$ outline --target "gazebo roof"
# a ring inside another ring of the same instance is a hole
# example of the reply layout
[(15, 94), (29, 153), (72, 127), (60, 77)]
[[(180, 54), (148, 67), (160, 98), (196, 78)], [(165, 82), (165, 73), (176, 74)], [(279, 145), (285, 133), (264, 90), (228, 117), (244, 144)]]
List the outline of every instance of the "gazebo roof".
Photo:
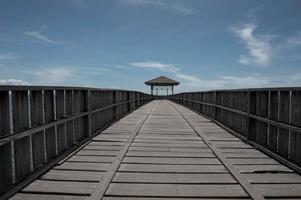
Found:
[(160, 76), (158, 77), (145, 82), (146, 85), (162, 86), (166, 86), (179, 85), (180, 83), (172, 79), (168, 78), (164, 76)]

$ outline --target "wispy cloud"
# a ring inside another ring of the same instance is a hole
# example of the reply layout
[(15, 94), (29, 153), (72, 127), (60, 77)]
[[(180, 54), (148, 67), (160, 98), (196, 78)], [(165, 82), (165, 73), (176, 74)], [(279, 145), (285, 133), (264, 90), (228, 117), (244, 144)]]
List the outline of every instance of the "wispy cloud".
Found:
[(34, 76), (35, 82), (39, 83), (40, 84), (49, 84), (56, 85), (64, 83), (66, 80), (66, 79), (71, 77), (74, 75), (72, 71), (72, 70), (62, 67), (60, 68), (47, 68), (39, 69), (32, 71), (27, 71), (27, 73), (31, 74)]
[(79, 68), (75, 68), (75, 73), (79, 74), (92, 75), (103, 75), (109, 73), (107, 72), (112, 72), (112, 70), (107, 68), (99, 67), (77, 67)]
[(11, 79), (3, 79), (1, 80), (0, 81), (0, 85), (32, 85), (28, 82), (23, 80)]
[(116, 64), (104, 64), (100, 65), (106, 68), (103, 69), (107, 69), (108, 71), (108, 69), (112, 71), (114, 71), (111, 69), (115, 69), (113, 68), (118, 69), (134, 69), (132, 67), (124, 65)]
[(254, 24), (256, 23), (258, 14), (259, 14), (262, 9), (263, 9), (265, 2), (264, 0), (256, 0), (255, 5), (247, 14), (247, 18), (249, 22), (250, 21)]
[(149, 61), (147, 62), (133, 62), (128, 64), (131, 66), (141, 68), (145, 68), (156, 69), (164, 72), (168, 72), (175, 73), (179, 71), (181, 69), (171, 64), (167, 64), (159, 62), (153, 61)]
[(44, 34), (43, 34), (41, 30), (37, 31), (28, 31), (24, 32), (24, 35), (30, 37), (37, 39), (44, 42), (55, 44), (63, 44), (63, 42), (51, 39), (47, 36)]
[(101, 67), (89, 67), (81, 66), (72, 65), (68, 66), (44, 66), (43, 68), (39, 68), (28, 71), (23, 71), (23, 72), (31, 75), (35, 84), (48, 85), (60, 85), (70, 83), (70, 81), (73, 81), (77, 79), (87, 79), (87, 77), (103, 75), (107, 75), (109, 73), (113, 72), (112, 70), (107, 68)]
[(297, 74), (279, 75), (270, 75), (252, 74), (241, 76), (218, 76), (214, 78), (208, 79), (201, 79), (195, 76), (188, 75), (184, 74), (178, 74), (175, 76), (181, 80), (182, 88), (185, 90), (201, 90), (222, 89), (226, 89), (249, 88), (272, 87), (295, 86), (301, 84), (301, 73), (295, 73)]
[(257, 27), (255, 24), (246, 24), (241, 27), (233, 27), (231, 28), (236, 35), (241, 39), (241, 41), (245, 46), (248, 52), (245, 54), (240, 55), (238, 62), (244, 65), (257, 65), (265, 67), (269, 66), (271, 62), (271, 46), (270, 42), (271, 36), (265, 35), (258, 36), (254, 34), (255, 31)]
[(176, 15), (181, 16), (196, 15), (197, 13), (193, 8), (189, 7), (186, 6), (178, 2), (173, 1), (155, 0), (123, 0), (123, 2), (129, 5), (136, 6), (152, 6), (162, 8), (175, 14)]
[(181, 4), (177, 3), (178, 4), (172, 5), (169, 7), (177, 14), (183, 16), (193, 15), (197, 15), (197, 12), (193, 9), (185, 6)]
[(287, 47), (294, 48), (300, 46), (301, 46), (301, 31), (298, 31), (296, 34), (290, 37), (286, 40), (286, 43)]
[(18, 57), (13, 54), (11, 53), (2, 54), (0, 52), (0, 60), (12, 60), (17, 58)]

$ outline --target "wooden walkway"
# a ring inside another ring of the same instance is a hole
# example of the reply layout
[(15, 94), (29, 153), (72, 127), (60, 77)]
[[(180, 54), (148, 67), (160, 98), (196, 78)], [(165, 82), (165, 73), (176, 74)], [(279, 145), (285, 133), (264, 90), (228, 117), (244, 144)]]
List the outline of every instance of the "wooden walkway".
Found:
[(233, 136), (212, 122), (181, 106), (168, 101), (161, 100), (152, 102), (142, 107), (114, 124), (76, 152), (57, 165), (37, 180), (33, 182), (10, 199), (38, 200), (36, 199), (53, 200), (67, 199), (78, 200), (88, 199), (121, 200), (128, 200), (201, 199), (301, 199), (301, 176), (276, 161)]

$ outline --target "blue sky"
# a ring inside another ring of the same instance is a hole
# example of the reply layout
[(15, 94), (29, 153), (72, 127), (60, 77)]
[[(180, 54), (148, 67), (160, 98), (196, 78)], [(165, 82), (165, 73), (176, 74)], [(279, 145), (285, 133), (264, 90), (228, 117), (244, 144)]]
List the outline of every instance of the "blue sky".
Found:
[(63, 85), (132, 89), (146, 91), (145, 81), (160, 75), (165, 75), (182, 82), (176, 91), (205, 90), (210, 89), (285, 86), (301, 86), (301, 1), (297, 0), (140, 0), (31, 0), (24, 1), (11, 0), (0, 0), (0, 84)]

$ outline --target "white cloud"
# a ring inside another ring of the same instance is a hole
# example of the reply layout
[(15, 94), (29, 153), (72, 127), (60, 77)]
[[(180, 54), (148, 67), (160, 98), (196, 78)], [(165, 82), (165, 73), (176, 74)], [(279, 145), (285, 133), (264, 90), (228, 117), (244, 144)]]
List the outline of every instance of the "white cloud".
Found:
[(288, 47), (292, 47), (293, 48), (299, 46), (301, 46), (301, 31), (298, 31), (295, 35), (287, 39), (286, 44)]
[(151, 5), (162, 6), (165, 4), (161, 1), (163, 0), (122, 0), (129, 5), (138, 6), (144, 6)]
[(263, 66), (265, 67), (270, 65), (271, 59), (271, 53), (270, 36), (255, 36), (254, 33), (255, 29), (256, 30), (257, 26), (253, 24), (245, 24), (243, 27), (239, 28), (232, 28), (234, 32), (242, 41), (245, 45), (247, 50), (248, 50), (248, 54), (246, 55), (241, 55), (237, 62), (239, 62), (244, 65), (256, 65)]
[(32, 85), (28, 82), (23, 80), (11, 79), (3, 79), (1, 80), (0, 81), (0, 85)]
[(102, 75), (112, 71), (111, 69), (100, 67), (77, 67), (79, 68), (75, 68), (75, 73), (79, 74), (94, 75)]
[(86, 79), (88, 81), (89, 77), (94, 76), (105, 75), (112, 72), (112, 70), (108, 68), (100, 67), (87, 67), (81, 66), (71, 65), (69, 66), (48, 66), (41, 68), (29, 71), (23, 71), (23, 72), (31, 75), (33, 79), (34, 84), (49, 85), (62, 85), (70, 83), (70, 81), (82, 80)]
[(0, 60), (12, 60), (17, 58), (14, 54), (10, 53), (6, 53), (8, 54), (0, 54)]
[(197, 14), (195, 10), (189, 7), (184, 6), (184, 5), (179, 3), (175, 3), (174, 1), (153, 0), (124, 0), (122, 1), (128, 5), (141, 7), (142, 6), (154, 6), (162, 8), (168, 11), (172, 12), (177, 15), (182, 16), (195, 15)]
[(178, 3), (176, 4), (171, 6), (170, 8), (172, 8), (175, 13), (182, 16), (192, 15), (196, 15), (197, 14), (195, 10), (191, 8), (186, 7), (183, 5)]
[(120, 69), (132, 69), (130, 67), (123, 65), (116, 65), (113, 67)]
[(43, 84), (53, 84), (55, 85), (64, 83), (66, 80), (66, 79), (71, 77), (74, 75), (70, 69), (64, 68), (44, 68), (46, 69), (35, 70), (37, 71), (33, 71), (27, 72), (33, 75), (36, 80), (36, 82)]
[(194, 76), (183, 74), (177, 74), (176, 77), (177, 77), (186, 81), (187, 81), (190, 86), (198, 86), (204, 83), (205, 82), (200, 79)]
[(175, 73), (179, 71), (181, 69), (175, 66), (174, 65), (161, 63), (161, 62), (150, 61), (148, 62), (133, 62), (128, 64), (131, 66), (141, 68), (150, 68), (157, 69), (161, 71)]
[(41, 33), (41, 30), (37, 31), (28, 31), (24, 32), (24, 35), (35, 38), (42, 41), (49, 43), (56, 44), (63, 44), (63, 42), (50, 39), (49, 37)]

